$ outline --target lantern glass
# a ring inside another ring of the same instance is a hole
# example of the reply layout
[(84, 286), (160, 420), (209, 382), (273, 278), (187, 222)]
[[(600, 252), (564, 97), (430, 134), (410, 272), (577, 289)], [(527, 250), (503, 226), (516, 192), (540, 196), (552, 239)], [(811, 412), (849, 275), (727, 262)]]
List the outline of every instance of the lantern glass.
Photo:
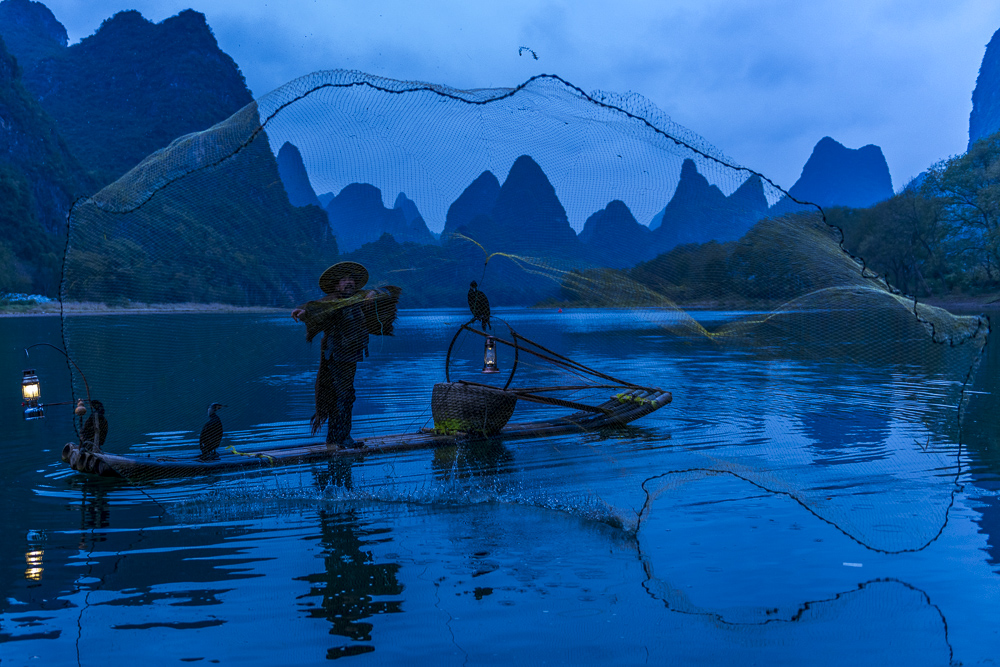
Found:
[(495, 339), (491, 336), (487, 336), (484, 351), (484, 364), (482, 373), (496, 373), (500, 371), (497, 361), (497, 355)]
[(37, 376), (34, 370), (26, 370), (23, 372), (22, 387), (22, 393), (24, 401), (31, 403), (37, 403), (40, 397), (40, 384)]

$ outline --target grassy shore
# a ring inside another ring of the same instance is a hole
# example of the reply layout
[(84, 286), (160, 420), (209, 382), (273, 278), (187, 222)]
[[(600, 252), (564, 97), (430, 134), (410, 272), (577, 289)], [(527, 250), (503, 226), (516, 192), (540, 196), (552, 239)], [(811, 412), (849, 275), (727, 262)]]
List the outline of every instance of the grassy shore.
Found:
[(225, 304), (185, 303), (155, 304), (133, 303), (123, 306), (111, 306), (102, 303), (88, 302), (68, 302), (61, 305), (57, 300), (48, 302), (31, 304), (0, 304), (0, 317), (58, 316), (63, 312), (67, 315), (110, 315), (164, 313), (217, 313), (254, 312), (258, 313), (279, 312), (290, 312), (291, 308), (249, 307), (242, 307)]

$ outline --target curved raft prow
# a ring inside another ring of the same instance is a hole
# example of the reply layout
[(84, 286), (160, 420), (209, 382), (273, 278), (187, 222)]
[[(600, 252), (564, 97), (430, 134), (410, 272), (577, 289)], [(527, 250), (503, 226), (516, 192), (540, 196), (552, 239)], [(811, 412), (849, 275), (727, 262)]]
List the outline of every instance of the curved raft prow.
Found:
[[(310, 439), (270, 448), (250, 448), (241, 454), (225, 452), (218, 460), (202, 461), (194, 454), (188, 459), (163, 456), (120, 455), (82, 450), (77, 443), (67, 443), (62, 450), (62, 460), (76, 471), (111, 478), (126, 478), (134, 481), (203, 476), (226, 472), (299, 464), (343, 457), (435, 448), (484, 438), (475, 434), (462, 432), (443, 434), (430, 428), (413, 433), (366, 437), (363, 449), (331, 449), (323, 442)], [(619, 394), (593, 408), (550, 420), (506, 424), (493, 438), (512, 440), (597, 431), (603, 429), (619, 427), (649, 414), (670, 403), (673, 397), (670, 392), (654, 389), (637, 389)]]

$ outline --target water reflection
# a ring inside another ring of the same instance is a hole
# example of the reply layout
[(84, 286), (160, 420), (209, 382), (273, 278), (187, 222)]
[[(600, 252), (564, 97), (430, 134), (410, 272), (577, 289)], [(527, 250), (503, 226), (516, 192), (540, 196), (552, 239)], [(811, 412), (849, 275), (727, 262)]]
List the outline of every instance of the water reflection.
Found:
[(987, 540), (986, 551), (989, 563), (997, 567), (998, 572), (1000, 572), (1000, 497), (993, 496), (991, 497), (982, 497), (977, 499), (976, 509), (980, 515), (979, 525), (980, 531), (986, 535)]
[[(449, 664), (497, 664), (496, 646), (528, 659), (617, 662), (862, 662), (852, 651), (893, 662), (888, 644), (905, 644), (898, 656), (917, 664), (948, 664), (944, 617), (966, 663), (997, 653), (982, 619), (989, 618), (1000, 556), (1000, 504), (993, 495), (967, 500), (999, 479), (996, 386), (977, 384), (963, 434), (956, 429), (956, 413), (937, 400), (956, 391), (931, 359), (922, 371), (888, 359), (869, 365), (851, 359), (847, 343), (829, 360), (824, 348), (783, 356), (763, 346), (753, 353), (708, 342), (681, 343), (645, 320), (619, 325), (617, 314), (524, 312), (509, 315), (519, 330), (540, 329), (532, 336), (591, 365), (673, 390), (674, 404), (622, 431), (346, 459), (284, 470), (137, 486), (71, 474), (56, 460), (71, 418), (57, 415), (28, 429), (15, 412), (3, 481), (8, 512), (0, 516), (0, 640), (12, 664), (29, 654), (75, 665), (73, 637), (87, 658), (131, 665), (154, 642), (166, 658), (272, 664), (277, 650), (249, 652), (232, 640), (233, 633), (299, 638), (296, 663), (313, 664), (372, 650), (386, 664), (412, 659), (414, 647)], [(186, 450), (204, 419), (203, 391), (213, 395), (227, 373), (245, 383), (246, 401), (229, 414), (226, 433), (239, 447), (252, 439), (297, 437), (310, 413), (316, 352), (281, 318), (258, 317), (251, 328), (214, 315), (200, 330), (228, 342), (252, 331), (246, 364), (211, 356), (209, 338), (187, 337), (202, 368), (183, 368), (173, 375), (146, 357), (138, 365), (156, 377), (155, 388), (115, 397), (114, 451)], [(443, 372), (443, 352), (454, 330), (448, 316), (430, 312), (401, 316), (398, 339), (381, 341), (359, 377), (358, 428), (364, 433), (414, 430), (426, 424), (430, 388)], [(766, 472), (775, 490), (798, 493), (803, 502), (709, 474), (650, 485), (655, 518), (639, 533), (639, 558), (630, 532), (652, 476), (688, 467), (723, 466), (735, 472)], [(874, 555), (851, 540), (858, 536), (900, 548), (931, 538), (945, 522), (948, 528), (937, 543), (917, 554)], [(949, 515), (959, 435), (967, 445), (973, 478)], [(1000, 378), (995, 347), (976, 378)], [(41, 551), (41, 579), (24, 578), (37, 551)], [(525, 378), (548, 380), (544, 370), (525, 365)], [(136, 416), (156, 413), (162, 432)], [(151, 333), (159, 342), (177, 333), (168, 329)], [(138, 323), (122, 340), (148, 331)], [(481, 365), (481, 345), (468, 363)], [(530, 406), (515, 421), (536, 416)]]
[(801, 416), (805, 434), (812, 440), (811, 447), (818, 452), (814, 465), (826, 465), (836, 462), (848, 462), (859, 463), (875, 461), (888, 455), (884, 443), (888, 439), (890, 418), (886, 412), (876, 412), (870, 408), (860, 406), (845, 411), (840, 404), (826, 404), (820, 412), (807, 412)]
[(467, 442), (438, 448), (433, 451), (432, 467), (438, 479), (445, 480), (467, 479), (478, 477), (487, 477), (513, 473), (514, 455), (501, 440), (490, 439), (476, 442)]
[[(393, 563), (376, 563), (370, 545), (389, 538), (387, 529), (374, 529), (365, 527), (356, 511), (334, 512), (320, 510), (318, 514), (323, 566), (323, 571), (295, 579), (310, 583), (309, 593), (297, 597), (309, 618), (322, 618), (330, 623), (330, 633), (358, 642), (373, 642), (373, 624), (365, 620), (380, 614), (401, 612), (402, 600), (379, 599), (400, 596), (404, 590), (396, 577), (400, 565)], [(333, 658), (375, 651), (375, 647), (370, 644), (355, 644), (330, 648), (326, 657)], [(310, 598), (319, 598), (318, 604)]]
[(28, 551), (25, 555), (26, 567), (25, 574), (25, 578), (33, 582), (40, 582), (44, 571), (43, 563), (44, 557), (44, 549), (35, 548)]
[(318, 463), (313, 466), (313, 471), (316, 487), (324, 493), (336, 488), (352, 490), (354, 486), (352, 471), (354, 462), (349, 457), (336, 457), (324, 463)]
[[(961, 436), (970, 453), (969, 475), (977, 487), (986, 491), (977, 497), (974, 507), (979, 516), (978, 522), (980, 532), (987, 536), (985, 550), (990, 563), (1000, 572), (1000, 496), (994, 495), (1000, 492), (1000, 410), (1000, 335), (995, 331), (983, 352), (980, 369), (975, 378), (966, 408), (966, 415)], [(1000, 313), (993, 311), (991, 315), (993, 324), (1000, 322)]]
[(111, 523), (111, 514), (109, 492), (114, 489), (120, 487), (119, 483), (79, 476), (73, 479), (70, 486), (80, 492), (79, 510), (80, 514), (80, 533), (81, 539), (79, 547), (83, 549), (93, 548), (95, 544), (107, 540), (106, 533), (100, 530), (109, 527)]

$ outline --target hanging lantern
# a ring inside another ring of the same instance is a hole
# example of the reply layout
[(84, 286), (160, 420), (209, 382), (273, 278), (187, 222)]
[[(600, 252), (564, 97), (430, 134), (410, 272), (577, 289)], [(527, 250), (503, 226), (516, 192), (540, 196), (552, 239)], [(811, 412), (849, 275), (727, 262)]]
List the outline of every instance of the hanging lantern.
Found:
[(37, 403), (40, 397), (40, 383), (34, 369), (23, 371), (22, 386), (22, 394), (24, 401), (28, 403), (33, 402)]
[(22, 386), (22, 392), (24, 412), (24, 420), (30, 420), (39, 419), (44, 417), (44, 407), (39, 403), (40, 397), (40, 383), (34, 369), (23, 371)]
[(487, 336), (485, 344), (484, 355), (484, 365), (481, 373), (496, 373), (500, 371), (497, 361), (496, 340), (491, 336)]

